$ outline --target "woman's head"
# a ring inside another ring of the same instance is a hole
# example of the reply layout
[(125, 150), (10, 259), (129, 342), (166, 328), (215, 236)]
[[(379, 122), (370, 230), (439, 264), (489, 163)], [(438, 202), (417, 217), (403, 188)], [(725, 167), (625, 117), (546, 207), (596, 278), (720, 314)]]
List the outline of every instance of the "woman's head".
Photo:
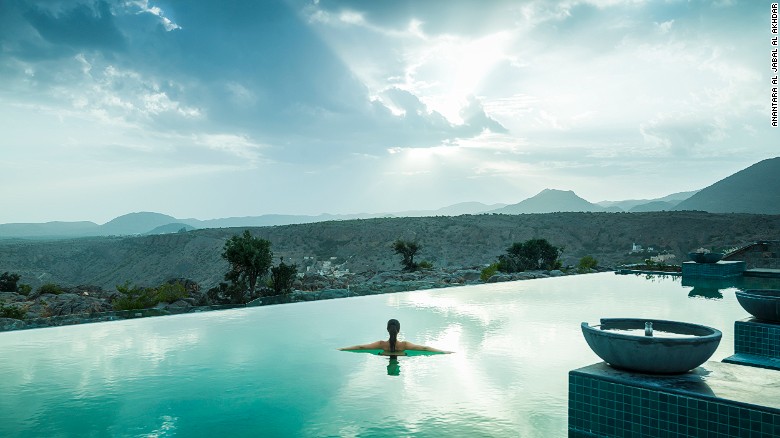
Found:
[(396, 350), (397, 336), (400, 330), (400, 322), (395, 319), (390, 319), (387, 324), (387, 330), (390, 336), (389, 342), (390, 344), (390, 351), (392, 352)]

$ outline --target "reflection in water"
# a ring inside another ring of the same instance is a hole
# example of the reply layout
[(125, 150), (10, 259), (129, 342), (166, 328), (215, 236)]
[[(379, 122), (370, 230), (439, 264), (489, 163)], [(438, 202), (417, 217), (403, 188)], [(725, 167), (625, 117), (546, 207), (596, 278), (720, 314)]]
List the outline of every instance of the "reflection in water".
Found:
[(682, 286), (687, 286), (692, 287), (688, 295), (691, 298), (718, 299), (722, 299), (723, 295), (721, 291), (731, 288), (738, 287), (743, 281), (743, 277), (729, 278), (686, 278), (682, 278)]
[(765, 278), (749, 277), (739, 276), (741, 277), (723, 278), (682, 278), (682, 287), (692, 287), (688, 295), (690, 298), (723, 299), (723, 292), (732, 289), (744, 290), (753, 289), (761, 289), (777, 287), (779, 283), (777, 279), (771, 278)]
[(400, 364), (398, 360), (398, 356), (391, 356), (390, 355), (389, 360), (387, 367), (387, 374), (391, 376), (399, 376), (401, 371)]
[[(565, 436), (567, 426), (568, 371), (600, 361), (584, 341), (579, 322), (621, 316), (689, 321), (722, 329), (747, 316), (731, 290), (723, 290), (723, 300), (688, 299), (688, 288), (672, 277), (652, 279), (603, 273), (402, 293), (75, 326), (0, 333), (0, 351), (10, 352), (0, 362), (0, 436), (216, 436), (234, 430), (247, 435), (280, 436), (459, 436), (532, 437)], [(336, 351), (356, 337), (385, 337), (384, 328), (375, 325), (391, 316), (399, 318), (416, 342), (458, 352), (434, 357), (385, 357)], [(718, 361), (734, 353), (732, 331), (726, 329), (719, 347), (711, 360)]]
[(682, 277), (679, 274), (675, 273), (664, 274), (660, 273), (638, 273), (634, 275), (638, 277), (643, 277), (644, 279), (652, 282), (656, 282), (660, 283), (662, 282), (677, 281)]
[(688, 295), (691, 298), (717, 299), (722, 299), (723, 297), (722, 293), (718, 289), (698, 288), (693, 288)]

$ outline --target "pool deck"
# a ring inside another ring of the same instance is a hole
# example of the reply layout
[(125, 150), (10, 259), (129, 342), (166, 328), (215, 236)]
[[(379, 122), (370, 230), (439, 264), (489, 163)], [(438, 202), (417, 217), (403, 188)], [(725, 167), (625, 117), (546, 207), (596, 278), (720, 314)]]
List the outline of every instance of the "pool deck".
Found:
[(773, 278), (780, 278), (780, 269), (752, 268), (754, 269), (748, 269), (742, 274), (747, 277)]
[(745, 353), (737, 353), (724, 359), (723, 362), (728, 363), (747, 366), (750, 366), (780, 371), (780, 359), (773, 358), (765, 356)]
[(615, 369), (602, 362), (569, 371), (569, 437), (629, 437), (692, 436), (771, 438), (780, 436), (780, 372), (762, 368), (710, 361), (686, 374), (674, 375), (652, 375)]
[(584, 367), (570, 372), (570, 374), (593, 376), (606, 381), (657, 390), (666, 393), (694, 397), (714, 401), (726, 401), (744, 406), (768, 410), (780, 415), (780, 375), (777, 371), (713, 361), (709, 361), (688, 373), (676, 375), (652, 375), (615, 369), (603, 362)]
[[(741, 274), (745, 277), (768, 278), (780, 278), (780, 269), (756, 268), (744, 270)], [(619, 269), (614, 272), (619, 275), (638, 274), (662, 275), (681, 276), (682, 272), (658, 271), (645, 270), (625, 269)]]

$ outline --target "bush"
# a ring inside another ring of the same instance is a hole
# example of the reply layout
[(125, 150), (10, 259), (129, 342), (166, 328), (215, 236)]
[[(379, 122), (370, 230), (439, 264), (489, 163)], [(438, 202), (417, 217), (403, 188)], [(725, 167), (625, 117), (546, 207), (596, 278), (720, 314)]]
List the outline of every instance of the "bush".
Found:
[(154, 298), (155, 304), (161, 302), (172, 303), (178, 300), (188, 297), (188, 294), (183, 284), (179, 282), (174, 283), (165, 283), (154, 290)]
[(58, 295), (64, 292), (64, 290), (59, 286), (55, 284), (51, 283), (48, 283), (41, 286), (40, 287), (38, 291), (39, 294), (53, 294)]
[(123, 285), (117, 285), (117, 290), (122, 295), (112, 301), (112, 305), (115, 310), (135, 310), (151, 308), (162, 302), (170, 303), (189, 296), (185, 288), (180, 282), (172, 283), (166, 283), (155, 288), (148, 288), (132, 286), (128, 282)]
[(491, 277), (497, 272), (499, 267), (499, 263), (494, 263), (481, 270), (480, 280), (483, 282), (487, 282), (489, 279)]
[(17, 283), (21, 276), (17, 274), (13, 274), (6, 272), (0, 275), (0, 292), (17, 292)]
[(19, 284), (17, 292), (20, 294), (25, 296), (29, 295), (32, 290), (32, 287), (28, 284)]
[(136, 286), (130, 287), (129, 283), (125, 283), (124, 285), (117, 285), (117, 291), (123, 295), (112, 301), (112, 305), (115, 310), (134, 310), (150, 308), (157, 304), (147, 288), (141, 288)]
[(26, 308), (23, 308), (11, 305), (7, 306), (0, 304), (0, 318), (24, 319), (27, 312)]
[(499, 256), (498, 270), (509, 273), (518, 272), (528, 270), (546, 270), (559, 269), (562, 265), (558, 258), (561, 253), (561, 249), (552, 245), (546, 239), (532, 239), (525, 242), (515, 242), (506, 250), (507, 254)]
[(576, 270), (580, 273), (584, 273), (589, 272), (597, 267), (598, 263), (596, 259), (589, 255), (586, 255), (580, 259)]
[(423, 270), (429, 270), (433, 269), (433, 263), (429, 261), (425, 260), (417, 264), (417, 268)]

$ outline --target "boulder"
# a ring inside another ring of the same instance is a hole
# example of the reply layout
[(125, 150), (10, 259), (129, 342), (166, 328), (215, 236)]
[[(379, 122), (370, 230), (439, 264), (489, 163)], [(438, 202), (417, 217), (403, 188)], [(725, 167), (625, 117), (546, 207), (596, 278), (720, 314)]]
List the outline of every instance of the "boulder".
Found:
[(169, 304), (167, 304), (162, 308), (172, 313), (183, 313), (189, 311), (193, 306), (193, 298), (187, 299), (181, 299)]
[(487, 280), (487, 283), (493, 283), (511, 281), (513, 280), (513, 277), (510, 275), (502, 273), (496, 273)]
[(0, 303), (18, 302), (24, 301), (28, 298), (15, 292), (0, 292)]
[(4, 331), (24, 329), (27, 325), (25, 321), (9, 318), (0, 318), (0, 331)]
[(43, 314), (40, 316), (58, 316), (75, 314), (94, 313), (105, 312), (113, 310), (112, 306), (109, 303), (102, 299), (89, 296), (79, 295), (67, 293), (56, 295), (46, 294), (39, 299), (45, 302), (45, 306), (48, 310), (48, 314)]
[(317, 292), (317, 299), (320, 300), (329, 299), (342, 298), (356, 295), (347, 289), (327, 289)]
[(462, 282), (475, 282), (480, 280), (481, 276), (481, 271), (473, 269), (466, 269), (462, 270), (458, 270), (452, 273), (453, 277), (458, 277), (462, 279), (461, 283)]

